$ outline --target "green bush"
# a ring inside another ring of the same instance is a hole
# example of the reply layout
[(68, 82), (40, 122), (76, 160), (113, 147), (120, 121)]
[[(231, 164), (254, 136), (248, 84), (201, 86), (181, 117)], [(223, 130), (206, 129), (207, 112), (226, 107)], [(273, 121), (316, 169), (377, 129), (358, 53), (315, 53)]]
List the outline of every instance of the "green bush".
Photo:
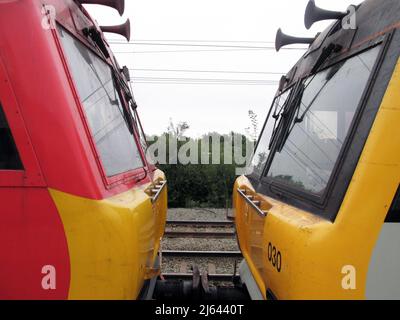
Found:
[[(158, 167), (165, 172), (168, 181), (169, 197), (169, 207), (174, 208), (224, 208), (232, 206), (232, 193), (233, 187), (236, 177), (236, 168), (239, 167), (236, 163), (230, 164), (211, 165), (202, 164), (193, 164), (183, 165), (179, 164), (159, 164)], [(197, 143), (199, 147), (199, 163), (201, 158), (201, 139), (184, 138), (187, 140), (178, 142), (178, 148), (190, 141)], [(220, 159), (222, 164), (224, 157), (224, 139), (220, 139)], [(247, 138), (241, 137), (243, 154), (245, 154)], [(160, 137), (153, 137), (149, 143), (150, 145), (156, 141)], [(219, 136), (227, 138), (237, 135), (231, 132), (231, 135)], [(210, 147), (210, 160), (213, 155), (211, 145)], [(169, 155), (167, 151), (167, 159), (169, 159)]]

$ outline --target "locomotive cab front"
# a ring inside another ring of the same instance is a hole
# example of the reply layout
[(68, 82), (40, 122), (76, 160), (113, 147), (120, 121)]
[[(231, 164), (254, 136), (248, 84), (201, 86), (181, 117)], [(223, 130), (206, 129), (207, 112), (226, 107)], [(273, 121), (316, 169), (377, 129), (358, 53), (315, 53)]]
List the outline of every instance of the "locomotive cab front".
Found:
[(399, 231), (400, 137), (398, 126), (400, 118), (400, 35), (399, 30), (400, 2), (387, 0), (367, 0), (356, 8), (357, 26), (353, 28), (343, 28), (341, 20), (336, 21), (313, 41), (306, 53), (284, 78), (274, 100), (256, 148), (248, 175), (240, 177), (236, 182), (234, 192), (234, 203), (239, 244), (245, 258), (241, 266), (241, 275), (254, 299), (387, 299), (400, 298), (399, 256), (400, 235)]
[[(63, 0), (34, 1), (0, 1), (0, 262), (0, 299), (137, 299), (146, 293), (146, 282), (159, 274), (158, 253), (165, 226), (167, 206), (167, 194), (165, 176), (146, 159), (146, 142), (126, 75), (121, 70), (103, 35), (102, 30), (82, 6), (85, 1)], [(123, 11), (123, 0), (115, 0), (106, 3)], [(128, 24), (123, 32), (129, 39)]]

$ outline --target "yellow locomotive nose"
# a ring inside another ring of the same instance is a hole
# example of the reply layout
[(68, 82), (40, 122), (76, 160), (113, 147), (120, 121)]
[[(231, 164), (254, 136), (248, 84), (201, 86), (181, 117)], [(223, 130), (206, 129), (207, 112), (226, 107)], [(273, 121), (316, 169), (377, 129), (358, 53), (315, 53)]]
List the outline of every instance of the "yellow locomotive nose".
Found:
[(144, 186), (104, 200), (90, 200), (70, 195), (54, 190), (50, 191), (62, 219), (68, 243), (71, 266), (71, 274), (69, 299), (135, 299), (139, 297), (145, 281), (156, 276), (160, 273), (159, 265), (157, 261), (160, 243), (165, 227), (167, 208), (167, 192), (163, 174), (159, 170), (157, 184), (148, 184), (147, 189), (154, 188), (162, 182), (157, 194), (149, 197)]
[[(400, 261), (396, 248), (400, 243), (398, 224), (399, 219), (400, 143), (397, 124), (400, 116), (400, 75), (398, 22), (399, 4), (388, 1), (366, 1), (357, 7), (350, 7), (347, 12), (331, 12), (317, 8), (311, 0), (306, 12), (306, 23), (308, 27), (318, 20), (339, 19), (313, 40), (286, 36), (279, 30), (277, 36), (277, 49), (289, 44), (311, 40), (309, 49), (287, 76), (283, 77), (253, 156), (250, 174), (237, 179), (233, 195), (239, 243), (245, 259), (241, 267), (241, 275), (254, 299), (400, 299), (400, 279), (397, 274)], [(388, 10), (394, 11), (385, 15), (385, 21), (377, 22), (374, 16)], [(357, 27), (351, 27), (357, 17)]]

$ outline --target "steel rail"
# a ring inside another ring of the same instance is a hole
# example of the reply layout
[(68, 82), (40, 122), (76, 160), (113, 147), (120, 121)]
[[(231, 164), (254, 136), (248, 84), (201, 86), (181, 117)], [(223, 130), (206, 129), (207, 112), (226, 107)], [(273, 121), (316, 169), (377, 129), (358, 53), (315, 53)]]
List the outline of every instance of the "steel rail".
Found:
[[(193, 278), (193, 273), (165, 273), (161, 275), (167, 280), (192, 280)], [(209, 274), (207, 278), (211, 281), (213, 281), (230, 282), (235, 279), (239, 277), (238, 275), (234, 276), (233, 274)]]
[(203, 221), (183, 220), (171, 220), (167, 221), (167, 226), (174, 226), (203, 227), (217, 228), (228, 227), (232, 227), (234, 226), (233, 222), (229, 221)]
[(235, 232), (212, 232), (180, 231), (166, 231), (164, 235), (167, 238), (199, 238), (204, 239), (202, 238), (225, 239), (233, 238), (237, 235), (236, 234)]
[(239, 251), (185, 251), (165, 250), (163, 251), (162, 252), (162, 256), (165, 257), (196, 257), (200, 258), (207, 257), (228, 258), (241, 258), (243, 257), (241, 252)]

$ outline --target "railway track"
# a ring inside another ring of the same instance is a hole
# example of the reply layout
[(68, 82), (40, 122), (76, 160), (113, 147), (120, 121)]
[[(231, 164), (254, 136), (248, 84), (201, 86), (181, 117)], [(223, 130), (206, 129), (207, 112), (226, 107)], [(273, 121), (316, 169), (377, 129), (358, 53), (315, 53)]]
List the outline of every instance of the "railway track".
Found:
[(177, 297), (181, 296), (183, 292), (196, 292), (195, 296), (204, 296), (208, 299), (223, 296), (226, 291), (238, 295), (242, 299), (247, 297), (240, 285), (240, 278), (237, 273), (238, 265), (243, 258), (237, 246), (235, 229), (232, 221), (224, 220), (209, 220), (205, 221), (187, 220), (168, 220), (166, 228), (161, 256), (163, 268), (162, 275), (157, 287), (161, 298), (168, 298), (163, 295), (164, 290)]
[(165, 233), (165, 237), (170, 238), (192, 238), (203, 239), (201, 238), (208, 239), (226, 239), (235, 238), (236, 234), (235, 232), (213, 232), (191, 231), (166, 231)]
[[(165, 238), (175, 238), (210, 239), (226, 239), (235, 238), (236, 234), (234, 230), (230, 231), (226, 231), (229, 229), (233, 229), (234, 225), (231, 221), (204, 221), (182, 220), (171, 220), (167, 222), (167, 229), (165, 233)], [(218, 227), (219, 231), (209, 231), (209, 229), (217, 229)], [(185, 228), (185, 230), (176, 230), (176, 228)]]
[(198, 258), (211, 258), (209, 257), (216, 258), (242, 258), (242, 255), (240, 251), (191, 251), (171, 250), (166, 250), (162, 252), (163, 257), (177, 257)]
[[(193, 273), (164, 273), (163, 275), (164, 279), (169, 280), (192, 280), (193, 278)], [(223, 282), (227, 282), (234, 281), (236, 277), (232, 274), (208, 274), (208, 278), (210, 281)]]
[(168, 220), (164, 240), (165, 247), (162, 252), (163, 265), (165, 266), (163, 275), (165, 279), (169, 279), (174, 280), (178, 279), (185, 280), (193, 278), (193, 274), (190, 270), (196, 266), (208, 272), (208, 277), (210, 281), (219, 282), (230, 282), (235, 276), (236, 265), (243, 258), (241, 252), (237, 250), (236, 239), (236, 235), (233, 222), (226, 220), (209, 220), (205, 221), (187, 220)]
[(212, 228), (233, 228), (234, 226), (233, 222), (229, 221), (203, 221), (183, 220), (171, 220), (167, 221), (167, 226), (172, 227), (194, 227), (199, 228), (197, 227)]

